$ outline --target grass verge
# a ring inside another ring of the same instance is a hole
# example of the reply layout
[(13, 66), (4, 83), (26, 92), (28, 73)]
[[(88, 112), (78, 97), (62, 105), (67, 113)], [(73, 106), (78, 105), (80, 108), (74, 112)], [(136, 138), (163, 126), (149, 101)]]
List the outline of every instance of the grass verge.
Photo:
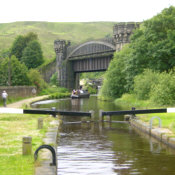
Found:
[[(35, 164), (33, 155), (36, 149), (43, 143), (42, 140), (49, 126), (50, 121), (53, 120), (52, 117), (39, 115), (17, 114), (19, 115), (11, 114), (0, 114), (0, 174), (3, 175), (33, 175), (34, 173)], [(32, 138), (32, 155), (24, 156), (22, 154), (22, 138), (25, 136), (31, 136)], [(44, 118), (44, 125), (43, 129), (38, 130), (37, 127), (37, 120), (40, 116)]]
[[(131, 110), (131, 107), (136, 107), (136, 109), (151, 109), (158, 108), (156, 109), (162, 108), (166, 108), (171, 106), (159, 106), (156, 104), (154, 104), (149, 101), (140, 100), (136, 99), (134, 95), (130, 94), (124, 94), (120, 99), (116, 99), (115, 102), (116, 105), (122, 106), (129, 109), (130, 108)], [(136, 116), (140, 119), (140, 120), (144, 122), (149, 123), (150, 119), (155, 116), (159, 116), (162, 121), (162, 126), (163, 128), (167, 128), (170, 129), (175, 135), (175, 113), (156, 113), (154, 114), (141, 114)], [(153, 126), (158, 126), (158, 120), (156, 119), (154, 120), (153, 121)]]

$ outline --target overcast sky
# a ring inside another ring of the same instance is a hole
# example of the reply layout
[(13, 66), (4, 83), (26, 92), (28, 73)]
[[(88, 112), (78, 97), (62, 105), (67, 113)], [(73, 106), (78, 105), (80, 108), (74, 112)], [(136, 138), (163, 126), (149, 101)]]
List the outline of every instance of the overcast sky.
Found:
[(0, 0), (0, 23), (3, 23), (19, 21), (38, 21), (61, 22), (79, 22), (100, 21), (104, 21), (127, 22), (132, 21), (136, 22), (140, 22), (148, 19), (160, 13), (163, 9), (168, 7), (171, 5), (175, 6), (175, 0)]

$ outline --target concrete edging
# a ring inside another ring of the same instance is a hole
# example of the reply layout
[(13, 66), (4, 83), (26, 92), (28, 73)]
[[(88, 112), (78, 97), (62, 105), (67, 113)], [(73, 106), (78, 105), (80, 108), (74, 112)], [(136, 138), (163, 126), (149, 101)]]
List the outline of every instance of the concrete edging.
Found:
[[(40, 157), (42, 160), (41, 165), (37, 167), (35, 167), (35, 175), (56, 175), (57, 173), (57, 166), (50, 166), (50, 163), (52, 163), (52, 156), (51, 152), (45, 149), (43, 149), (41, 153)], [(44, 144), (51, 145), (53, 148), (54, 146), (54, 148), (57, 153), (56, 149), (57, 151), (57, 143), (58, 131), (60, 122), (57, 120), (55, 120), (51, 122), (52, 127), (49, 128), (47, 133), (46, 134), (44, 139), (43, 140)]]
[(171, 133), (173, 132), (166, 128), (156, 128), (150, 129), (150, 126), (146, 123), (141, 121), (141, 120), (130, 118), (130, 120), (129, 121), (131, 126), (136, 128), (149, 135), (153, 137), (167, 145), (171, 147), (171, 148), (175, 148), (175, 134)]

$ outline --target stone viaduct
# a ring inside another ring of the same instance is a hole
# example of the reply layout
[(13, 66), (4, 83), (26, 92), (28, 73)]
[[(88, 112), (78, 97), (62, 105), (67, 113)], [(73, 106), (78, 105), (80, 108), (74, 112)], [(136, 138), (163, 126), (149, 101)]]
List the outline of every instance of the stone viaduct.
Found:
[(114, 52), (119, 51), (122, 49), (123, 45), (130, 42), (130, 40), (129, 39), (134, 29), (138, 28), (140, 24), (136, 23), (119, 23), (113, 26), (113, 38), (106, 38), (98, 40), (90, 41), (84, 43), (76, 46), (72, 47), (70, 41), (60, 40), (55, 40), (54, 44), (54, 48), (56, 53), (56, 69), (55, 69), (58, 74), (59, 85), (66, 88), (71, 89), (78, 88), (79, 84), (79, 74), (83, 72), (87, 72), (104, 71), (107, 69), (110, 62), (113, 57)]

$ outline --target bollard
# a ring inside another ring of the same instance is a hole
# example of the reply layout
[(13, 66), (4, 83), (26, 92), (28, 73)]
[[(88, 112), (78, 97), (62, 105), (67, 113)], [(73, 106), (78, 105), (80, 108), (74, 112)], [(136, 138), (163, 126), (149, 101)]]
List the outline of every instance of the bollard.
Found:
[(23, 155), (31, 155), (32, 153), (32, 137), (28, 136), (29, 137), (23, 137), (23, 146), (22, 144)]
[(38, 129), (42, 129), (43, 127), (43, 118), (38, 118)]
[[(137, 109), (134, 107), (132, 107), (132, 111), (135, 111)], [(135, 114), (132, 114), (132, 118), (135, 118), (136, 117)]]
[(91, 122), (95, 121), (95, 112), (92, 110), (88, 112), (92, 113), (91, 114)]

